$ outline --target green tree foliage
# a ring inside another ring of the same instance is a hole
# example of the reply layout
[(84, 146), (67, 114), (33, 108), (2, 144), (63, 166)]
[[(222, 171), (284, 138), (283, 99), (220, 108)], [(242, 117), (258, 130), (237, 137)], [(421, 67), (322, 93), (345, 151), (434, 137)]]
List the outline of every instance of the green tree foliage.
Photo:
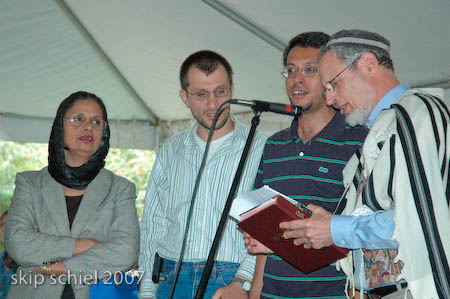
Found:
[[(29, 170), (39, 170), (47, 165), (48, 153), (48, 144), (24, 143), (8, 142), (0, 141), (0, 214), (9, 207), (11, 198), (13, 194), (15, 178), (16, 173)], [(152, 168), (155, 156), (154, 151), (125, 149), (110, 149), (106, 161), (106, 168), (112, 171), (116, 174), (124, 177), (133, 182), (136, 186), (137, 197), (136, 206), (138, 210), (138, 216), (142, 215), (146, 188), (148, 177)]]
[(14, 188), (15, 177), (16, 173), (28, 170), (37, 170), (43, 168), (47, 163), (47, 145), (29, 143), (25, 144), (10, 142), (6, 142), (0, 141), (0, 213), (2, 213), (9, 207)]
[(154, 163), (155, 155), (155, 151), (143, 150), (138, 150), (110, 149), (110, 150), (106, 159), (106, 168), (112, 171), (116, 174), (124, 177), (133, 182), (136, 186), (137, 199), (136, 204), (139, 217), (142, 215), (144, 205), (145, 195), (148, 178)]

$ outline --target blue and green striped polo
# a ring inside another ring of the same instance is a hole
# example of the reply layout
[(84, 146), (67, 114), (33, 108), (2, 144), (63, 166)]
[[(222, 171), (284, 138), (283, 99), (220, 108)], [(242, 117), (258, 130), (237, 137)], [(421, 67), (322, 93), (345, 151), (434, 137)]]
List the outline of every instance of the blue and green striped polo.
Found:
[[(342, 171), (348, 160), (362, 145), (368, 130), (362, 127), (350, 127), (345, 124), (344, 118), (340, 113), (336, 113), (332, 120), (326, 125), (322, 131), (307, 142), (303, 142), (297, 133), (298, 122), (295, 118), (290, 127), (275, 134), (267, 140), (256, 178), (254, 187), (258, 188), (266, 185), (306, 205), (310, 203), (321, 206), (329, 211), (334, 210), (343, 192)], [(276, 255), (269, 255), (265, 266), (261, 298), (345, 298), (344, 287), (346, 279), (344, 273), (336, 270), (334, 266), (330, 265), (308, 274), (303, 273)]]

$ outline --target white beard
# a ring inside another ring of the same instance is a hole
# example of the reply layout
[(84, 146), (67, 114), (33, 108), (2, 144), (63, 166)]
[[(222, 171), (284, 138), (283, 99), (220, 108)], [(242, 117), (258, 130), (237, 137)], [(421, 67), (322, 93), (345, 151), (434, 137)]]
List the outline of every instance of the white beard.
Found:
[(346, 115), (345, 119), (348, 124), (353, 127), (358, 125), (362, 125), (361, 126), (365, 124), (369, 118), (372, 108), (371, 110), (371, 105), (364, 105), (366, 106), (360, 107), (351, 112), (350, 114)]
[(366, 85), (362, 78), (358, 73), (356, 80), (356, 84), (357, 84), (355, 92), (359, 94), (367, 95), (366, 98), (362, 97), (365, 102), (359, 107), (355, 109), (350, 113), (346, 117), (346, 121), (349, 125), (353, 127), (359, 125), (363, 126), (368, 120), (374, 106), (375, 98), (375, 91), (370, 86)]

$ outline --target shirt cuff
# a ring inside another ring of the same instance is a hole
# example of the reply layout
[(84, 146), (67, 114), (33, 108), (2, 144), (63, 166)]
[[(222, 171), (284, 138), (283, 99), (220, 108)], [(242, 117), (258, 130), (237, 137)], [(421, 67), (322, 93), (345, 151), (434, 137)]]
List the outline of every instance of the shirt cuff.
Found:
[(340, 247), (347, 248), (352, 248), (352, 230), (351, 230), (353, 218), (352, 216), (336, 215), (332, 215), (330, 226), (331, 236), (334, 244)]
[(253, 277), (256, 260), (256, 257), (254, 256), (249, 256), (244, 259), (244, 260), (240, 265), (236, 273), (236, 275), (239, 275), (246, 278), (250, 281), (252, 281)]
[(142, 279), (142, 280), (140, 283), (139, 294), (139, 298), (156, 298), (157, 284), (153, 283), (154, 282), (150, 279)]

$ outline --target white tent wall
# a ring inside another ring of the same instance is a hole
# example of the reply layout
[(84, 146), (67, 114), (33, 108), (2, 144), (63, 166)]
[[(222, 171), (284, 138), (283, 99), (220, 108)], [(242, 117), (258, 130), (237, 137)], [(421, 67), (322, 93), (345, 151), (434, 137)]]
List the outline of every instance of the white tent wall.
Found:
[[(157, 127), (153, 126), (148, 122), (140, 121), (120, 121), (114, 120), (110, 121), (111, 135), (110, 141), (111, 147), (124, 148), (149, 149), (157, 149), (160, 144), (167, 138), (182, 131), (192, 123), (194, 119), (188, 119), (176, 121), (163, 121)], [(48, 143), (52, 120), (28, 117), (24, 118), (19, 116), (0, 114), (0, 140), (22, 142)], [(257, 129), (265, 134), (269, 136), (278, 131), (289, 126), (293, 117), (266, 112), (261, 114), (260, 123)], [(253, 113), (250, 112), (246, 113), (237, 113), (233, 116), (241, 122), (250, 126)], [(24, 131), (24, 127), (30, 129)]]
[[(446, 88), (449, 97), (450, 62), (450, 0), (378, 0), (341, 0), (337, 1), (295, 0), (202, 0), (129, 0), (2, 0), (0, 4), (0, 136), (1, 140), (47, 142), (53, 117), (60, 102), (72, 92), (84, 90), (94, 93), (103, 99), (107, 108), (112, 131), (111, 141), (113, 147), (156, 149), (165, 138), (185, 128), (192, 120), (190, 113), (179, 98), (178, 70), (181, 63), (190, 53), (202, 49), (212, 49), (224, 55), (234, 67), (235, 98), (288, 103), (283, 79), (280, 75), (282, 49), (289, 39), (300, 32), (317, 30), (332, 33), (343, 28), (361, 28), (381, 33), (393, 42), (391, 51), (399, 79), (413, 86), (433, 86)], [(268, 135), (289, 125), (290, 118), (263, 112), (259, 129)], [(252, 114), (246, 107), (232, 107), (238, 118), (249, 124)]]
[[(111, 124), (111, 146), (119, 148), (157, 149), (165, 139), (182, 131), (195, 120), (191, 119), (186, 120), (172, 121), (162, 121), (158, 127), (152, 126), (147, 122), (137, 121), (128, 122), (122, 121), (113, 121)], [(52, 121), (43, 119), (21, 118), (11, 115), (0, 115), (0, 140), (23, 142), (27, 142), (48, 143)], [(281, 115), (268, 112), (262, 114), (260, 118), (260, 125), (256, 128), (267, 136), (271, 136), (274, 133), (290, 126), (293, 117), (285, 115)], [(236, 119), (241, 122), (250, 126), (253, 113), (248, 112), (246, 113), (237, 113), (233, 114)], [(33, 128), (33, 134), (24, 134), (23, 127)], [(445, 89), (445, 97), (450, 103), (450, 89)]]
[[(275, 133), (290, 126), (293, 118), (290, 116), (277, 114), (269, 112), (265, 112), (261, 114), (260, 121), (260, 125), (256, 128), (267, 136), (270, 136)], [(161, 122), (160, 138), (160, 142), (163, 142), (166, 138), (182, 131), (193, 122), (194, 119), (186, 120), (167, 122)], [(242, 112), (233, 114), (236, 119), (241, 122), (249, 126), (251, 125), (251, 120), (253, 116), (253, 112)], [(445, 98), (447, 103), (450, 103), (450, 89), (445, 89)]]
[[(289, 127), (293, 118), (287, 115), (282, 115), (269, 112), (263, 112), (260, 117), (260, 122), (256, 130), (263, 132), (266, 136), (270, 136), (276, 132), (288, 127)], [(195, 120), (190, 119), (189, 120), (185, 120), (165, 122), (161, 122), (160, 141), (163, 142), (167, 138), (178, 133), (182, 131), (187, 127)], [(237, 120), (251, 127), (251, 121), (254, 115), (253, 112), (241, 112), (239, 113), (232, 113), (233, 117)]]

